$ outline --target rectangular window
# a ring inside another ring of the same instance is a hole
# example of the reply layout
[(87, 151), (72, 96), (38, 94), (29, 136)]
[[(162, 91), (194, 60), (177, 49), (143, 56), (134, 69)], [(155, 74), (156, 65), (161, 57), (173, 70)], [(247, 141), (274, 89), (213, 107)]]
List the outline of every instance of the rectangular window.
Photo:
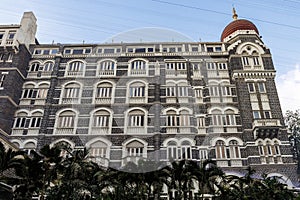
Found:
[(256, 66), (260, 65), (259, 58), (258, 56), (254, 56), (253, 58), (253, 62), (254, 66)]
[(180, 97), (184, 97), (188, 96), (188, 87), (184, 86), (179, 86), (178, 89), (178, 96)]
[(265, 88), (265, 84), (263, 82), (259, 82), (258, 84), (258, 88), (260, 93), (265, 93), (266, 92)]
[(195, 97), (198, 98), (202, 98), (203, 96), (203, 94), (202, 89), (195, 89)]
[(97, 53), (102, 53), (102, 49), (100, 47), (97, 51)]
[(95, 115), (94, 120), (93, 126), (96, 127), (108, 127), (109, 125), (109, 120), (110, 116), (108, 115), (98, 115), (100, 116), (96, 116)]
[(255, 87), (254, 83), (248, 83), (248, 89), (250, 93), (254, 93), (255, 91)]
[(260, 112), (258, 111), (253, 111), (253, 115), (254, 119), (260, 119)]
[(169, 47), (169, 52), (172, 53), (176, 52), (176, 48), (174, 47), (170, 48)]
[(213, 52), (214, 51), (213, 47), (207, 47), (207, 52)]
[(104, 50), (105, 55), (106, 54), (110, 53), (114, 53), (115, 51), (115, 49), (113, 48), (107, 48), (105, 49)]
[(178, 116), (174, 114), (168, 114), (167, 117), (166, 125), (171, 127), (175, 126), (179, 126), (179, 120), (180, 122), (179, 117), (180, 116)]
[(74, 49), (73, 52), (73, 54), (77, 55), (78, 54), (83, 54), (83, 49)]
[(135, 51), (135, 53), (145, 53), (146, 52), (146, 48), (136, 48)]
[(41, 117), (32, 117), (31, 120), (29, 128), (30, 127), (31, 128), (35, 128), (40, 127), (42, 119)]
[(121, 48), (117, 48), (116, 51), (118, 53), (122, 52), (121, 51)]
[(207, 150), (199, 150), (199, 159), (202, 160), (207, 160), (208, 158), (208, 154)]
[(218, 68), (221, 70), (226, 70), (227, 68), (227, 64), (225, 63), (218, 63)]
[(205, 127), (205, 118), (203, 117), (198, 117), (197, 120), (197, 124), (198, 128), (202, 128)]
[(102, 97), (106, 98), (110, 98), (112, 93), (112, 88), (110, 87), (99, 87), (98, 89), (97, 87), (97, 92), (96, 97), (99, 98), (101, 97), (104, 98)]
[(65, 88), (64, 97), (67, 98), (77, 98), (79, 97), (80, 89), (81, 88)]
[(163, 48), (163, 52), (168, 52), (168, 48)]
[(208, 62), (207, 65), (207, 69), (210, 70), (215, 70), (216, 69), (215, 66), (216, 63)]
[(219, 87), (217, 86), (212, 86), (209, 88), (210, 94), (210, 96), (220, 96), (219, 93)]
[(217, 52), (221, 52), (222, 50), (222, 48), (220, 47), (215, 47), (215, 51)]
[(153, 48), (149, 48), (148, 47), (147, 52), (154, 52), (154, 49)]
[(23, 93), (23, 98), (29, 98), (33, 99), (37, 97), (37, 89), (25, 89)]
[(242, 62), (244, 66), (249, 66), (249, 58), (244, 56), (243, 58), (242, 56)]
[(198, 47), (192, 47), (192, 52), (198, 52)]
[(13, 39), (15, 35), (15, 32), (10, 32), (8, 36), (8, 39)]
[(142, 115), (131, 115), (130, 114), (129, 119), (128, 125), (132, 127), (137, 127), (144, 126), (144, 116)]
[(4, 59), (4, 54), (0, 54), (0, 61), (3, 61)]
[(0, 87), (2, 90), (5, 78), (5, 76), (9, 73), (7, 72), (2, 72), (0, 75)]
[(42, 50), (38, 49), (37, 48), (34, 52), (35, 55), (39, 55), (42, 54)]
[(75, 117), (73, 116), (62, 116), (64, 117), (60, 117), (60, 119), (58, 125), (59, 128), (73, 128), (74, 126)]
[(58, 49), (52, 49), (51, 52), (51, 54), (57, 54), (58, 53)]
[(26, 123), (26, 118), (24, 117), (18, 117), (17, 119), (16, 117), (15, 124), (15, 128), (24, 128)]
[(127, 51), (129, 53), (133, 53), (134, 51), (134, 49), (132, 48), (128, 48)]
[(4, 33), (0, 33), (0, 40), (3, 39)]
[(87, 54), (91, 53), (91, 49), (85, 49), (84, 53)]
[(66, 49), (65, 52), (65, 54), (71, 54), (71, 49)]
[(43, 55), (49, 55), (50, 54), (50, 50), (48, 49), (43, 51)]
[(271, 117), (271, 112), (269, 111), (264, 111), (264, 115), (265, 119), (270, 119)]
[(144, 97), (145, 95), (145, 87), (130, 87), (130, 97)]
[(176, 95), (176, 87), (174, 86), (172, 87), (167, 87), (166, 90), (166, 96), (169, 97), (175, 97)]

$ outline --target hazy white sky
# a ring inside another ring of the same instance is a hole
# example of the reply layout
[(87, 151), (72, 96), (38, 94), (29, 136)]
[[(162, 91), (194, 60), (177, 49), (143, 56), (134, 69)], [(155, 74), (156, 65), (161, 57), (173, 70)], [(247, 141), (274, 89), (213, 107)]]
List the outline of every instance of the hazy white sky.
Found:
[[(277, 86), (283, 111), (289, 109), (293, 110), (300, 109), (300, 50), (299, 46), (300, 42), (300, 0), (254, 0), (250, 1), (242, 0), (211, 0), (207, 1), (195, 0), (128, 0), (124, 1), (116, 0), (53, 0), (49, 1), (33, 0), (1, 0), (0, 17), (0, 24), (18, 24), (24, 11), (33, 11), (38, 19), (38, 30), (37, 37), (40, 43), (52, 43), (52, 41), (63, 43), (82, 43), (83, 39), (86, 43), (102, 43), (110, 40), (111, 37), (125, 31), (146, 27), (156, 27), (172, 29), (185, 35), (195, 41), (219, 41), (223, 28), (232, 20), (231, 15), (232, 5), (234, 4), (240, 18), (246, 18), (253, 22), (258, 28), (264, 42), (270, 48), (273, 55), (273, 59), (277, 72)], [(149, 31), (148, 36), (156, 40), (159, 36)]]

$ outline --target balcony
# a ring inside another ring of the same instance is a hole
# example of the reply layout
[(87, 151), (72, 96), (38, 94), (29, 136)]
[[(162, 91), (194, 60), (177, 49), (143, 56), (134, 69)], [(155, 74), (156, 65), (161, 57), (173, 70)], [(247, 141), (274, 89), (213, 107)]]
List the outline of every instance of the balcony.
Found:
[(166, 76), (168, 77), (177, 76), (182, 77), (186, 77), (187, 75), (187, 70), (181, 70), (167, 69), (166, 72)]
[(131, 69), (130, 74), (130, 75), (137, 76), (147, 75), (147, 70), (143, 69)]
[(256, 119), (255, 121), (254, 119), (253, 125), (252, 123), (253, 128), (266, 126), (281, 126), (280, 120), (278, 119)]
[(147, 103), (147, 99), (144, 97), (130, 97), (129, 99), (129, 103), (136, 104), (142, 104)]
[(127, 134), (145, 134), (146, 132), (146, 128), (144, 127), (127, 127)]
[(74, 128), (57, 128), (56, 130), (56, 134), (63, 135), (67, 135), (74, 134)]
[(190, 127), (167, 127), (166, 129), (166, 133), (171, 134), (179, 134), (177, 133), (186, 134), (191, 133)]
[(279, 129), (281, 126), (280, 120), (276, 119), (258, 119), (254, 120), (253, 124), (252, 124), (254, 136), (255, 139), (260, 138), (264, 139), (265, 138), (273, 138), (277, 137), (279, 130)]
[(111, 97), (96, 97), (95, 100), (95, 104), (111, 104)]
[(79, 76), (83, 76), (83, 71), (68, 71), (67, 74), (67, 76), (74, 76), (72, 77), (76, 76), (74, 77)]
[(62, 98), (62, 104), (79, 104), (80, 100), (79, 102), (80, 99), (78, 98), (68, 98), (64, 97), (66, 98)]
[(101, 134), (99, 135), (105, 134), (109, 134), (110, 132), (109, 131), (109, 127), (92, 127), (91, 132), (92, 135), (96, 135)]
[(100, 70), (98, 74), (98, 76), (115, 76), (115, 71), (113, 70)]

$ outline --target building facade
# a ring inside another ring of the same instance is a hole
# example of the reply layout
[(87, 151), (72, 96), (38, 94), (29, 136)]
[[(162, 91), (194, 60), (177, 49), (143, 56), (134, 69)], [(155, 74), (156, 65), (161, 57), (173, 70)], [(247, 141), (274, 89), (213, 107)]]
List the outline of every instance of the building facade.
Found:
[(276, 74), (270, 51), (263, 42), (255, 25), (248, 20), (238, 19), (234, 14), (234, 19), (223, 31), (220, 42), (176, 42), (154, 43), (66, 44), (40, 44), (35, 40), (36, 20), (33, 13), (25, 13), (20, 25), (0, 26), (0, 128), (7, 133), (10, 141), (21, 149), (27, 150), (38, 149), (47, 144), (54, 145), (60, 143), (68, 144), (73, 149), (88, 147), (91, 159), (103, 166), (119, 168), (131, 161), (136, 163), (142, 159), (168, 162), (172, 160), (189, 159), (197, 161), (211, 159), (216, 161), (217, 165), (229, 173), (241, 173), (247, 166), (251, 166), (260, 174), (279, 175), (294, 182), (296, 181), (296, 165), (291, 152), (274, 79)]

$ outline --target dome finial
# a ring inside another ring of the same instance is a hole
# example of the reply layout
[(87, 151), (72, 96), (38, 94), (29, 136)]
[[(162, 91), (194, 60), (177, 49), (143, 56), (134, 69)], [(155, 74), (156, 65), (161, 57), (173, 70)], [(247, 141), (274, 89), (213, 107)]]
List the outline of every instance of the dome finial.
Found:
[(233, 20), (237, 20), (238, 18), (238, 16), (234, 7), (233, 5), (233, 11), (232, 9), (233, 13), (233, 17), (232, 15), (233, 19)]

